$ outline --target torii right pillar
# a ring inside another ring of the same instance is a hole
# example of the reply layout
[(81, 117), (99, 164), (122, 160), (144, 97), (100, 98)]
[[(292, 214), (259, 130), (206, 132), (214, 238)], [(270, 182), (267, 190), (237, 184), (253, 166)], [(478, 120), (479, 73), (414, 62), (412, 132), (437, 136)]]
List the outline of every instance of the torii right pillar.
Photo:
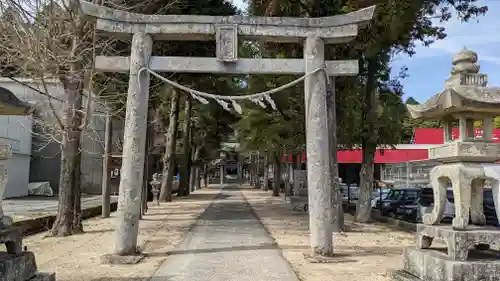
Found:
[[(324, 71), (317, 71), (313, 74), (308, 76), (305, 80), (305, 105), (307, 165), (309, 207), (310, 241), (314, 256), (333, 256), (333, 240), (332, 233), (333, 229), (332, 218), (332, 198), (333, 194), (332, 185), (332, 179), (329, 167), (329, 135), (327, 119), (326, 82), (326, 76)], [(324, 40), (318, 37), (309, 37), (305, 40), (304, 49), (304, 57), (306, 73), (310, 73), (324, 66), (325, 45)]]

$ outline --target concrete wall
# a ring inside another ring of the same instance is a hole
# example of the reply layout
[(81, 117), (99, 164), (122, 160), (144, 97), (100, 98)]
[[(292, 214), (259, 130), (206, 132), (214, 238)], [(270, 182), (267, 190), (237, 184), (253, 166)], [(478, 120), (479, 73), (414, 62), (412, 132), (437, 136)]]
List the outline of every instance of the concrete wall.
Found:
[[(55, 136), (57, 139), (57, 132), (46, 133), (56, 121), (56, 115), (61, 116), (61, 107), (62, 103), (56, 99), (52, 99), (36, 91), (35, 88), (56, 98), (60, 99), (64, 99), (64, 90), (58, 80), (46, 80), (44, 86), (41, 82), (30, 79), (22, 78), (15, 79), (25, 84), (24, 85), (7, 78), (0, 78), (0, 86), (10, 90), (21, 100), (29, 103), (36, 108), (36, 115), (40, 118), (34, 118), (33, 131), (41, 134), (45, 136)], [(83, 152), (82, 159), (82, 192), (93, 194), (100, 194), (101, 190), (102, 162), (104, 131), (104, 107), (97, 103), (92, 103), (93, 113), (89, 126), (83, 134), (82, 143)], [(31, 155), (31, 162), (26, 169), (29, 170), (29, 182), (49, 181), (54, 192), (57, 193), (59, 189), (60, 154), (59, 143), (46, 137), (39, 137), (35, 135), (32, 140), (31, 151), (28, 155)]]

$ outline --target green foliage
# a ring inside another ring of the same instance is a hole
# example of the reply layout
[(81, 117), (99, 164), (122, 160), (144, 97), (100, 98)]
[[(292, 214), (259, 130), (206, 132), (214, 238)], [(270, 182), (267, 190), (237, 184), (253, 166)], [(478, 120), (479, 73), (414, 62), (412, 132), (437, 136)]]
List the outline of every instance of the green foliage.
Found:
[[(243, 114), (241, 120), (233, 126), (238, 133), (238, 140), (243, 149), (252, 150), (259, 150), (280, 153), (285, 149), (289, 153), (297, 153), (304, 150), (305, 138), (304, 107), (303, 86), (304, 85), (300, 84), (271, 95), (276, 105), (277, 110), (273, 110), (269, 104), (265, 109), (259, 106), (249, 102), (243, 104)], [(291, 82), (298, 78), (294, 76), (251, 75), (246, 77), (246, 94), (252, 94), (267, 91)], [(281, 48), (275, 48), (266, 44), (254, 44), (244, 43), (242, 53), (250, 57), (274, 57), (278, 58), (295, 56), (302, 51), (299, 46), (286, 45)]]
[[(103, 3), (116, 9), (117, 5), (121, 9), (127, 8), (127, 11), (137, 13), (164, 15), (169, 14), (178, 15), (182, 14), (187, 15), (234, 15), (239, 13), (236, 7), (227, 1), (221, 0), (157, 0), (153, 1), (129, 0), (120, 0), (121, 4), (115, 1), (108, 3)], [(152, 56), (178, 56), (211, 57), (215, 56), (215, 42), (211, 41), (206, 42), (194, 41), (165, 41), (155, 40), (153, 46)], [(115, 106), (115, 110), (120, 111), (124, 114), (124, 109), (129, 78), (127, 74), (115, 74), (103, 73), (99, 75), (100, 81), (112, 79), (113, 83), (106, 92), (108, 94), (102, 98), (106, 100)], [(190, 87), (203, 90), (207, 83), (216, 83), (212, 80), (223, 79), (231, 79), (230, 76), (220, 78), (212, 75), (202, 74), (170, 73), (161, 73), (166, 77), (179, 83)], [(165, 112), (168, 114), (169, 96), (165, 94), (167, 86), (159, 79), (152, 77), (150, 89), (150, 107), (156, 109), (160, 106), (167, 108)], [(100, 52), (104, 55), (119, 55), (128, 56), (130, 53), (130, 41), (113, 41), (108, 48)], [(215, 93), (227, 93), (215, 88)]]
[[(360, 75), (354, 78), (344, 77), (336, 77), (338, 139), (345, 149), (368, 143), (372, 146), (379, 144), (395, 144), (411, 140), (414, 126), (429, 127), (440, 127), (440, 121), (412, 121), (407, 114), (401, 98), (404, 90), (399, 81), (406, 76), (404, 70), (399, 76), (391, 78), (390, 60), (396, 54), (402, 52), (411, 55), (415, 53), (415, 43), (421, 42), (427, 45), (446, 36), (444, 28), (434, 25), (431, 19), (437, 17), (444, 21), (450, 18), (455, 9), (464, 21), (487, 12), (487, 8), (478, 6), (474, 0), (425, 0), (421, 1), (407, 0), (398, 1), (382, 0), (345, 0), (329, 1), (317, 0), (309, 1), (255, 0), (249, 2), (249, 13), (254, 15), (291, 16), (301, 17), (305, 16), (314, 17), (330, 16), (353, 11), (372, 5), (378, 5), (374, 21), (360, 30), (358, 37), (352, 43), (327, 47), (326, 59), (360, 59)], [(246, 147), (254, 149), (261, 148), (272, 149), (285, 146), (300, 147), (299, 143), (284, 139), (287, 135), (303, 142), (304, 112), (301, 97), (303, 91), (298, 87), (276, 96), (285, 126), (276, 125), (277, 113), (269, 111), (253, 108), (238, 125), (239, 130), (250, 135), (240, 137), (241, 141), (246, 143)], [(278, 44), (261, 44), (260, 52), (261, 56), (276, 57), (302, 57), (302, 47)], [(249, 77), (249, 87), (254, 93), (283, 83), (276, 83), (276, 77)], [(300, 116), (291, 126), (286, 116)], [(380, 92), (377, 100), (373, 102), (373, 93)], [(416, 100), (409, 98), (406, 103), (415, 104)]]

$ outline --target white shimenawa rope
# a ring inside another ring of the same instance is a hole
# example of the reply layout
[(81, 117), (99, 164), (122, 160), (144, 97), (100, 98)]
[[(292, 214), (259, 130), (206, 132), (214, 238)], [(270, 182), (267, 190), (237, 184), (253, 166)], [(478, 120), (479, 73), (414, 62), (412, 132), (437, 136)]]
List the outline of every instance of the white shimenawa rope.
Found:
[(325, 65), (316, 69), (286, 84), (270, 90), (258, 93), (246, 95), (230, 96), (217, 95), (199, 91), (185, 86), (166, 78), (146, 67), (139, 69), (137, 76), (140, 89), (140, 75), (143, 71), (147, 71), (147, 72), (168, 84), (179, 89), (187, 92), (195, 99), (204, 104), (208, 104), (210, 102), (205, 98), (213, 99), (218, 103), (226, 110), (230, 111), (231, 109), (226, 101), (230, 101), (234, 110), (241, 114), (242, 112), (241, 106), (235, 101), (240, 100), (250, 100), (264, 108), (267, 108), (263, 100), (264, 99), (270, 104), (273, 109), (276, 109), (276, 106), (270, 95), (286, 89), (295, 85), (303, 81), (309, 76), (321, 71), (325, 73), (327, 85), (329, 82)]

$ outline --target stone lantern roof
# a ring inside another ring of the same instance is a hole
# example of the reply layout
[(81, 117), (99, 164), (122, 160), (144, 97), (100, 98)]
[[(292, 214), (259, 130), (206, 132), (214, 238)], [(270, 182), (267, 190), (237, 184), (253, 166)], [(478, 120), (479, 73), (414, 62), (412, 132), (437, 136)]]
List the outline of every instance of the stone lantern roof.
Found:
[[(10, 91), (0, 86), (0, 115), (27, 115), (31, 114), (32, 110), (28, 105), (21, 101)], [(12, 157), (12, 151), (10, 145), (6, 144), (0, 144), (0, 160), (4, 160), (8, 159)], [(2, 187), (2, 180), (1, 176), (5, 176), (6, 180), (6, 171), (4, 175), (0, 175), (0, 195), (3, 195), (3, 193), (5, 186)], [(4, 171), (0, 170), (0, 174)], [(4, 168), (1, 166), (0, 164), (0, 168)]]
[(0, 87), (0, 115), (28, 115), (32, 113), (32, 109), (25, 103), (21, 101), (10, 91), (4, 88)]
[(445, 81), (445, 89), (441, 92), (433, 96), (423, 104), (419, 105), (407, 105), (408, 110), (412, 118), (425, 119), (459, 119), (458, 115), (466, 114), (469, 118), (480, 119), (487, 117), (500, 115), (500, 88), (494, 87), (487, 87), (487, 75), (479, 73), (480, 67), (477, 54), (471, 50), (463, 49), (453, 57), (452, 62), (451, 77)]

